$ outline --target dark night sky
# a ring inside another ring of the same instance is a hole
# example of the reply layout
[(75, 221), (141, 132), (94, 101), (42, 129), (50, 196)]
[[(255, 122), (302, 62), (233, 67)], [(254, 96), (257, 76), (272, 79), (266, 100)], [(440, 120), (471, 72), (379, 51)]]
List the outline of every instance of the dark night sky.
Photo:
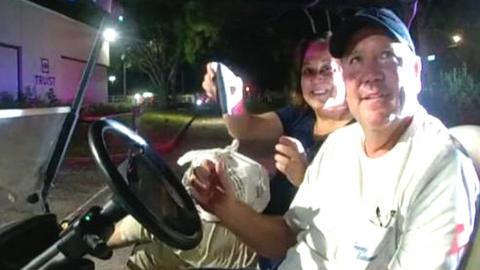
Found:
[[(312, 33), (312, 27), (303, 9), (308, 7), (318, 32), (321, 33), (327, 31), (327, 23), (325, 9), (329, 10), (333, 31), (338, 22), (344, 17), (354, 12), (359, 6), (372, 5), (379, 5), (395, 7), (397, 11), (407, 17), (411, 10), (411, 5), (414, 0), (244, 0), (229, 8), (224, 0), (197, 0), (211, 7), (223, 5), (227, 17), (221, 31), (223, 42), (220, 47), (214, 48), (208, 57), (228, 61), (244, 70), (246, 74), (250, 74), (261, 87), (279, 90), (288, 78), (281, 66), (287, 65), (288, 61), (280, 61), (279, 58), (286, 57), (287, 53), (279, 55), (272, 55), (272, 48), (284, 47), (291, 52), (293, 45), (302, 37)], [(435, 18), (429, 18), (436, 14), (436, 18), (456, 24), (458, 28), (467, 23), (465, 14), (462, 10), (478, 9), (478, 0), (463, 0), (455, 1), (456, 6), (461, 5), (454, 14), (454, 3), (449, 0), (420, 0), (420, 14), (424, 17), (415, 20), (411, 30), (415, 40), (422, 40), (419, 35), (428, 36), (423, 33), (426, 29), (431, 28)], [(38, 3), (95, 26), (101, 13), (90, 0), (30, 0)], [(189, 88), (195, 88), (199, 83), (200, 66), (204, 63), (200, 63), (195, 67), (185, 68), (186, 75), (191, 76)], [(429, 48), (424, 46), (418, 46), (422, 53), (428, 53)], [(123, 0), (131, 5), (133, 0)], [(404, 8), (399, 8), (402, 3)], [(463, 16), (458, 16), (459, 11)]]

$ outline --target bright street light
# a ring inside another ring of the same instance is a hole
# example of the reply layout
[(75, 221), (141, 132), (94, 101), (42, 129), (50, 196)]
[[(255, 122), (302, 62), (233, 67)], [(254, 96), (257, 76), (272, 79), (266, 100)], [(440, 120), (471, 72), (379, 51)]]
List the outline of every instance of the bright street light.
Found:
[(153, 97), (153, 93), (151, 92), (143, 92), (142, 95), (143, 98), (146, 99), (151, 98)]
[(136, 93), (135, 95), (134, 93), (133, 99), (134, 97), (134, 101), (136, 105), (140, 104), (142, 100), (142, 95), (138, 93)]
[(456, 44), (460, 43), (462, 40), (462, 36), (458, 34), (454, 34), (452, 37), (453, 42)]
[(108, 78), (108, 80), (112, 83), (116, 81), (116, 76), (114, 75), (110, 75)]
[(436, 55), (434, 54), (429, 55), (427, 56), (427, 60), (431, 62), (431, 61), (435, 61), (436, 59)]
[(113, 42), (117, 39), (118, 35), (118, 33), (115, 29), (111, 28), (106, 28), (103, 33), (103, 38), (108, 42)]

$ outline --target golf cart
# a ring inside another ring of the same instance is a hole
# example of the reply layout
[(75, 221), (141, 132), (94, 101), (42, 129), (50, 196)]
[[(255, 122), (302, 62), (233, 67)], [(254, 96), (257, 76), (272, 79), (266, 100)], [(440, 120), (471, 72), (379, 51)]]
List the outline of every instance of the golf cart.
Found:
[[(201, 226), (193, 203), (181, 184), (162, 159), (143, 139), (121, 124), (110, 120), (102, 120), (93, 124), (89, 133), (90, 146), (95, 160), (101, 169), (108, 177), (108, 184), (115, 194), (114, 198), (102, 207), (93, 207), (77, 219), (70, 228), (62, 232), (54, 215), (49, 213), (47, 195), (64, 155), (74, 127), (78, 119), (78, 112), (82, 102), (85, 88), (94, 65), (99, 46), (100, 36), (98, 36), (88, 62), (76, 97), (72, 107), (41, 112), (32, 116), (37, 118), (52, 114), (52, 118), (58, 118), (55, 125), (61, 127), (56, 130), (38, 126), (37, 130), (47, 130), (52, 133), (45, 135), (45, 139), (39, 141), (49, 141), (51, 144), (43, 144), (36, 150), (34, 146), (26, 147), (25, 155), (51, 158), (47, 159), (35, 159), (33, 170), (28, 174), (35, 175), (40, 171), (46, 173), (41, 181), (30, 186), (24, 194), (29, 194), (26, 199), (33, 204), (39, 203), (47, 214), (39, 215), (21, 222), (9, 224), (2, 228), (0, 235), (0, 249), (5, 260), (0, 261), (6, 265), (0, 265), (1, 269), (73, 269), (77, 268), (90, 269), (94, 267), (90, 261), (84, 259), (84, 255), (88, 254), (101, 258), (108, 258), (112, 252), (104, 243), (113, 230), (113, 224), (129, 212), (159, 239), (176, 248), (192, 248), (199, 242), (201, 234)], [(129, 161), (124, 168), (117, 168), (110, 158), (108, 145), (104, 142), (107, 136), (115, 136), (129, 149)], [(39, 237), (32, 241), (37, 244), (26, 248), (20, 238), (27, 239), (31, 242), (33, 236)], [(19, 200), (16, 192), (7, 189), (9, 201)], [(26, 162), (14, 162), (19, 165)], [(7, 179), (16, 179), (12, 176)], [(37, 192), (27, 192), (33, 190)]]

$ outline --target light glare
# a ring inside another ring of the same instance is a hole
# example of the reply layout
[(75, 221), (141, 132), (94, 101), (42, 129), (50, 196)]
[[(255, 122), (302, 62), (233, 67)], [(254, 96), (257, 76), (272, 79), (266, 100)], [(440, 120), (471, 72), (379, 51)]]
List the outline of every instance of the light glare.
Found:
[(148, 98), (152, 98), (153, 97), (153, 93), (151, 92), (143, 92), (142, 94), (143, 98), (147, 99)]
[(454, 43), (460, 43), (462, 40), (462, 36), (457, 34), (456, 34), (452, 36), (452, 39)]
[(113, 42), (117, 39), (118, 35), (117, 31), (115, 29), (111, 28), (106, 28), (103, 33), (103, 38), (108, 42)]

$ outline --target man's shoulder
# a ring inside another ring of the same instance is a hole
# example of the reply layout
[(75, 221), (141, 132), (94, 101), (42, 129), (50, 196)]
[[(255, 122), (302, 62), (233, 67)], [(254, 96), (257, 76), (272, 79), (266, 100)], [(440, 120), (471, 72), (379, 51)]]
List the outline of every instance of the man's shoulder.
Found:
[(455, 146), (451, 139), (450, 134), (448, 130), (442, 122), (438, 119), (428, 114), (424, 114), (426, 115), (418, 116), (419, 119), (414, 119), (414, 125), (412, 132), (412, 136), (414, 144), (414, 147), (422, 148), (426, 150), (431, 153), (439, 152), (441, 153), (446, 151), (448, 152), (453, 150)]
[(461, 154), (456, 144), (452, 139), (448, 130), (437, 118), (426, 114), (420, 121), (414, 121), (415, 125), (410, 135), (412, 141), (410, 158), (411, 162), (416, 164), (415, 167), (422, 167), (425, 171), (424, 173), (430, 172), (431, 173), (447, 166), (453, 161), (458, 159)]

